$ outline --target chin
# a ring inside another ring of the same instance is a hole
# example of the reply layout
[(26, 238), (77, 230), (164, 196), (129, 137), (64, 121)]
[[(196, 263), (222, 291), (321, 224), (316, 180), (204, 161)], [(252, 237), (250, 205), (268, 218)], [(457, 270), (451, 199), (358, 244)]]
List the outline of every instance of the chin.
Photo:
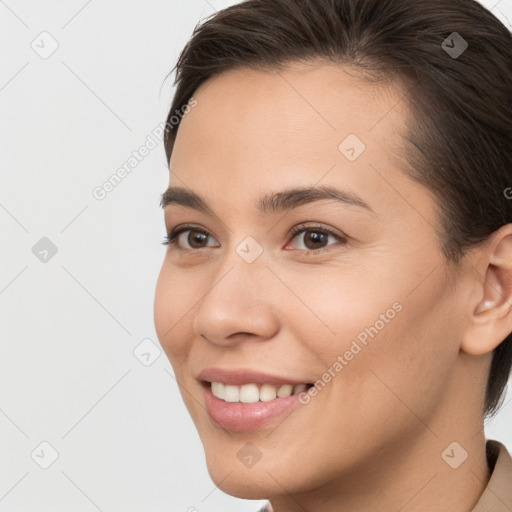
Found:
[(206, 450), (206, 462), (209, 475), (217, 487), (227, 494), (241, 499), (256, 500), (266, 500), (273, 496), (283, 494), (283, 489), (290, 493), (298, 492), (315, 486), (317, 482), (311, 481), (304, 471), (290, 471), (290, 464), (278, 454), (271, 453), (268, 457), (264, 457), (251, 467), (247, 467), (236, 457), (239, 447), (232, 451), (228, 447), (225, 451), (217, 445), (211, 447), (211, 450)]
[(240, 499), (255, 500), (266, 500), (272, 495), (282, 493), (282, 489), (277, 486), (276, 481), (271, 478), (269, 474), (265, 472), (264, 468), (256, 469), (233, 468), (229, 469), (229, 465), (222, 465), (222, 472), (219, 466), (212, 467), (207, 463), (209, 475), (220, 490), (227, 494)]

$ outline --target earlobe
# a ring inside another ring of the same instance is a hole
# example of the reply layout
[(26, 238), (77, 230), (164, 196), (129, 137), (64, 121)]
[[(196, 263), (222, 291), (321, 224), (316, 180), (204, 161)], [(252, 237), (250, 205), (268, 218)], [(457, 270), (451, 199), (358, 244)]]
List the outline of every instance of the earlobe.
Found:
[(474, 355), (480, 355), (493, 351), (512, 331), (512, 224), (508, 224), (497, 231), (492, 235), (490, 243), (482, 250), (482, 256), (474, 268), (478, 283), (474, 290), (477, 297), (477, 303), (470, 315), (470, 321), (462, 340), (461, 349), (467, 353)]

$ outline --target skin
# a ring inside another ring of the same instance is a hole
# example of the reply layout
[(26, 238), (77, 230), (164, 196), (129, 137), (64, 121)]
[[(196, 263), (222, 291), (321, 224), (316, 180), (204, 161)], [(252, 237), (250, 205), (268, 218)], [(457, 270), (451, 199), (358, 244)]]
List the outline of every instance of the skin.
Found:
[[(435, 230), (438, 220), (435, 196), (407, 176), (399, 152), (408, 111), (402, 86), (364, 83), (350, 68), (316, 62), (289, 65), (280, 72), (247, 70), (228, 71), (204, 83), (194, 94), (197, 104), (182, 120), (171, 159), (169, 185), (186, 187), (201, 195), (212, 206), (214, 217), (174, 203), (165, 208), (166, 230), (188, 223), (212, 236), (202, 249), (194, 249), (186, 233), (181, 235), (181, 251), (175, 243), (168, 247), (157, 284), (155, 299), (155, 327), (174, 370), (184, 401), (201, 437), (211, 478), (226, 493), (246, 499), (270, 499), (275, 512), (308, 511), (381, 512), (470, 511), (488, 483), (482, 408), (491, 352), (512, 330), (510, 310), (512, 289), (512, 225), (505, 226), (484, 244), (468, 254), (456, 275), (443, 257)], [(211, 422), (204, 406), (203, 389), (195, 377), (202, 368), (213, 366), (251, 368), (314, 383), (346, 351), (360, 332), (375, 322), (397, 301), (403, 308), (308, 404), (258, 430), (247, 432), (226, 431)], [(322, 184), (353, 192), (370, 205), (373, 212), (328, 200), (303, 205), (285, 213), (261, 214), (256, 201), (266, 193), (300, 185)], [(307, 241), (309, 230), (289, 237), (290, 228), (305, 222), (326, 227), (346, 237), (346, 244), (330, 236), (316, 246)], [(366, 150), (352, 163), (337, 148), (351, 132), (366, 144)], [(263, 247), (263, 253), (250, 265), (239, 256), (235, 248), (249, 235)], [(440, 455), (455, 440), (469, 455), (455, 470)], [(236, 454), (247, 442), (256, 445), (263, 457), (250, 469), (240, 462)]]

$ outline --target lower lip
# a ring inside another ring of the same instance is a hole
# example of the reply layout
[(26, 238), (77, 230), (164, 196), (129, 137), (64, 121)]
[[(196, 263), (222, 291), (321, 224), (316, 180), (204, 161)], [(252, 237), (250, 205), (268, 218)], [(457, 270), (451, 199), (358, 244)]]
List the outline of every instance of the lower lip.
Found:
[(283, 398), (277, 398), (273, 400), (264, 402), (260, 401), (252, 403), (227, 402), (214, 396), (209, 385), (204, 389), (207, 410), (212, 420), (220, 426), (229, 430), (245, 431), (258, 429), (265, 426), (274, 419), (293, 409), (295, 407), (300, 404), (299, 400), (300, 394), (293, 395)]

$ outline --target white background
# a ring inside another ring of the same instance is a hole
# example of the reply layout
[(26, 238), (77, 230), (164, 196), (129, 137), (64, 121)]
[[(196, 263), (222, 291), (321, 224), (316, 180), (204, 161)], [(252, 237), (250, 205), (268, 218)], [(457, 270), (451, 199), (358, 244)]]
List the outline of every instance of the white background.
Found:
[[(181, 399), (170, 365), (163, 352), (147, 367), (132, 352), (145, 338), (158, 346), (153, 320), (154, 288), (166, 248), (160, 244), (165, 234), (159, 199), (169, 180), (162, 142), (148, 154), (117, 187), (101, 201), (94, 198), (91, 191), (104, 183), (166, 118), (172, 91), (172, 79), (164, 80), (197, 22), (217, 10), (237, 2), (217, 0), (153, 0), (145, 2), (84, 0), (53, 1), (0, 0), (0, 165), (1, 171), (0, 214), (0, 512), (50, 511), (54, 512), (185, 511), (194, 506), (198, 511), (256, 511), (263, 502), (238, 500), (221, 492), (209, 478), (199, 437)], [(512, 449), (512, 405), (508, 402), (494, 421), (487, 426), (487, 436), (504, 442)], [(512, 0), (495, 0), (483, 3), (510, 28)], [(45, 263), (36, 258), (31, 249), (44, 236), (57, 246), (57, 253)], [(49, 50), (54, 39), (58, 49), (44, 60), (32, 49), (32, 43)], [(50, 461), (51, 449), (39, 444), (46, 440), (60, 455), (47, 470), (37, 465)]]

